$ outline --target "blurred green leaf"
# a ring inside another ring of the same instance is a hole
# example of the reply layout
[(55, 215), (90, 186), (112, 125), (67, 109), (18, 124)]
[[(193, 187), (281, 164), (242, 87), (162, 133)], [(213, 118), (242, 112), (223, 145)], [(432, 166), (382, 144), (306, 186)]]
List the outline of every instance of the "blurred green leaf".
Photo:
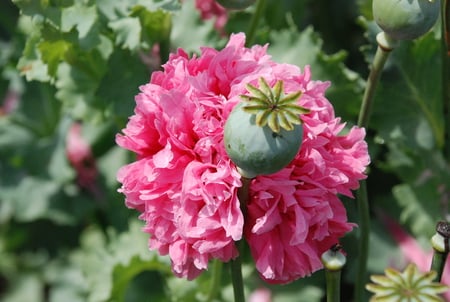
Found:
[[(152, 261), (146, 261), (135, 255), (126, 265), (119, 265), (115, 267), (113, 274), (114, 285), (111, 295), (115, 301), (126, 301), (131, 298), (134, 300), (141, 296), (141, 300), (143, 298), (153, 301), (167, 301), (167, 298), (163, 290), (165, 283), (165, 274), (161, 274), (160, 271), (167, 271), (167, 265), (154, 260)], [(147, 279), (143, 287), (139, 287), (135, 284), (139, 276), (148, 275)], [(134, 285), (137, 288), (133, 288)]]
[(77, 29), (80, 39), (84, 38), (88, 33), (91, 29), (97, 20), (97, 10), (94, 5), (90, 6), (85, 6), (80, 2), (76, 2), (74, 6), (62, 8), (61, 19), (61, 30), (64, 32), (68, 32), (74, 27)]
[(11, 290), (6, 296), (2, 297), (2, 302), (21, 302), (25, 301), (42, 302), (45, 300), (42, 294), (44, 285), (41, 279), (37, 275), (31, 274), (24, 274), (23, 276), (19, 277), (19, 279), (15, 281), (14, 286)]
[[(419, 236), (424, 235), (430, 237), (434, 234), (437, 221), (442, 219), (446, 219), (445, 214), (447, 195), (450, 189), (450, 168), (443, 158), (440, 152), (421, 151), (423, 152), (403, 154), (403, 160), (394, 158), (390, 160), (390, 166), (401, 178), (405, 182), (394, 187), (393, 192), (395, 198), (402, 209), (400, 218), (402, 223), (406, 224), (415, 236)], [(399, 152), (398, 156), (402, 156)]]
[(307, 17), (309, 12), (308, 7), (311, 1), (307, 0), (298, 0), (294, 1), (290, 0), (269, 0), (266, 7), (265, 14), (265, 20), (270, 28), (270, 29), (275, 30), (279, 30), (289, 26), (289, 22), (293, 21), (298, 28), (303, 28), (307, 22)]
[(114, 30), (116, 34), (116, 38), (115, 43), (123, 48), (126, 48), (132, 50), (136, 50), (140, 44), (141, 32), (142, 28), (138, 18), (131, 17), (127, 17), (112, 21), (108, 24), (110, 28)]
[[(151, 71), (149, 67), (145, 65), (141, 59), (136, 56), (132, 56), (128, 50), (116, 50), (110, 58), (108, 62), (108, 71), (100, 82), (96, 93), (97, 101), (105, 107), (106, 113), (112, 115), (112, 117), (118, 119), (122, 122), (127, 120), (128, 116), (132, 115), (134, 104), (134, 97), (139, 91), (139, 86), (148, 81)], [(124, 62), (127, 62), (127, 66), (124, 68)], [(122, 84), (127, 82), (127, 86)], [(80, 91), (80, 95), (84, 92)]]
[(48, 65), (48, 71), (49, 75), (53, 77), (56, 73), (58, 66), (60, 62), (65, 60), (67, 53), (72, 49), (73, 45), (67, 41), (63, 40), (58, 40), (56, 41), (44, 41), (39, 44), (38, 48), (42, 56), (42, 61)]
[(424, 235), (431, 236), (434, 231), (436, 222), (441, 219), (445, 219), (445, 195), (449, 191), (450, 168), (440, 151), (444, 144), (443, 109), (441, 96), (440, 73), (440, 61), (439, 56), (440, 44), (433, 31), (422, 38), (411, 42), (404, 42), (392, 52), (390, 63), (382, 76), (382, 82), (376, 95), (371, 126), (377, 133), (377, 139), (387, 151), (380, 160), (375, 163), (385, 172), (394, 174), (399, 180), (398, 184), (393, 187), (393, 194), (401, 210), (400, 215), (401, 222), (408, 226), (412, 233), (417, 236)]
[[(82, 278), (75, 269), (74, 272), (66, 272), (69, 270), (65, 268), (57, 271), (59, 279), (54, 279), (55, 283), (52, 283), (52, 288), (49, 294), (48, 302), (53, 302), (67, 301), (74, 302), (85, 302), (85, 296), (82, 291), (77, 288), (75, 282), (79, 282), (79, 278)], [(64, 273), (61, 276), (61, 270)]]
[[(118, 193), (117, 170), (135, 158), (133, 154), (115, 145), (114, 136), (132, 114), (139, 85), (148, 82), (151, 72), (164, 63), (169, 52), (179, 47), (196, 54), (202, 46), (221, 48), (228, 38), (214, 28), (214, 19), (202, 20), (193, 0), (126, 0), (122, 1), (36, 0), (12, 0), (20, 11), (17, 27), (5, 2), (0, 5), (0, 97), (11, 89), (19, 95), (19, 102), (15, 110), (0, 117), (0, 299), (11, 302), (32, 301), (160, 301), (201, 302), (206, 300), (212, 274), (211, 268), (193, 281), (175, 277), (171, 272), (169, 258), (148, 249), (148, 234), (144, 233), (136, 212), (125, 207), (123, 194)], [(450, 191), (450, 168), (440, 149), (444, 140), (442, 106), (440, 101), (439, 40), (435, 32), (418, 41), (402, 43), (393, 53), (386, 67), (377, 96), (373, 121), (367, 135), (373, 157), (369, 182), (373, 214), (380, 209), (398, 218), (405, 228), (420, 239), (433, 231), (435, 221), (448, 213), (448, 195)], [(373, 52), (375, 32), (379, 30), (373, 22), (359, 21), (368, 31), (367, 41), (356, 21), (356, 9), (367, 19), (371, 20), (371, 0), (314, 1), (304, 0), (268, 0), (255, 40), (262, 44), (270, 42), (268, 50), (276, 62), (297, 64), (301, 69), (310, 64), (313, 80), (332, 82), (326, 96), (334, 105), (337, 114), (351, 125), (358, 113), (367, 67), (355, 50), (366, 41), (371, 45), (365, 49), (369, 59)], [(265, 284), (257, 274), (250, 253), (244, 255), (245, 290), (248, 294), (258, 287), (270, 287), (275, 301), (322, 301), (326, 295), (323, 270), (283, 287)], [(77, 185), (77, 173), (68, 161), (65, 148), (68, 129), (75, 120), (81, 120), (83, 137), (92, 148), (98, 171), (94, 193)], [(373, 215), (369, 269), (381, 271), (391, 262), (401, 263), (403, 259), (398, 248)], [(342, 240), (348, 255), (348, 265), (344, 271), (343, 300), (350, 300), (348, 293), (354, 283), (354, 263), (359, 256), (354, 244), (358, 228)], [(240, 12), (228, 11), (227, 32), (245, 32), (255, 7)], [(228, 264), (224, 264), (220, 291), (215, 301), (231, 302), (233, 297)], [(345, 200), (351, 222), (355, 220), (357, 202)]]
[(368, 0), (356, 0), (357, 3), (362, 16), (368, 19), (372, 19), (373, 18), (372, 13), (372, 1)]
[(334, 106), (338, 116), (340, 116), (345, 120), (355, 120), (358, 113), (359, 104), (362, 97), (364, 83), (360, 76), (356, 73), (347, 68), (344, 64), (346, 54), (342, 51), (332, 55), (325, 54), (322, 50), (322, 41), (318, 35), (313, 31), (312, 27), (308, 27), (299, 34), (296, 29), (290, 29), (272, 32), (271, 37), (271, 44), (268, 51), (277, 62), (289, 63), (294, 64), (302, 68), (308, 64), (311, 68), (312, 76), (314, 80), (327, 81), (331, 81), (331, 85), (327, 92), (327, 96)]
[(423, 202), (423, 197), (427, 199), (431, 197), (431, 195), (426, 194), (420, 198), (417, 194), (424, 193), (423, 190), (414, 190), (410, 185), (402, 184), (393, 188), (393, 193), (400, 205), (404, 207), (404, 210), (401, 217), (403, 221), (410, 220), (410, 225), (412, 226), (412, 230), (416, 233), (423, 234), (426, 229), (430, 238), (433, 233), (436, 223), (439, 219), (439, 207), (434, 207), (434, 215), (429, 215), (430, 211), (425, 209), (425, 207), (429, 207), (429, 205), (435, 203), (432, 199), (427, 202)]
[(195, 7), (194, 1), (186, 1), (182, 6), (181, 10), (174, 13), (173, 18), (177, 21), (173, 23), (171, 37), (172, 47), (175, 48), (181, 47), (188, 52), (199, 52), (201, 46), (211, 45), (220, 40), (217, 36), (217, 33), (214, 28), (214, 19), (206, 20), (200, 20), (200, 14)]
[[(56, 26), (59, 26), (61, 21), (61, 9), (57, 5), (53, 5), (49, 1), (27, 0), (12, 0), (12, 2), (20, 8), (21, 14), (29, 16), (36, 16), (40, 20), (45, 19), (49, 22)], [(64, 3), (60, 3), (61, 5)]]
[(55, 85), (58, 90), (56, 93), (56, 97), (63, 102), (63, 104), (67, 111), (76, 119), (93, 119), (93, 120), (101, 118), (102, 114), (102, 109), (95, 105), (95, 94), (98, 83), (89, 75), (82, 70), (65, 63), (59, 65), (56, 84)]
[[(105, 99), (101, 88), (97, 98), (97, 90), (100, 84), (108, 79), (108, 71), (116, 80), (118, 74), (129, 75), (137, 70), (129, 67), (128, 60), (139, 60), (136, 51), (142, 48), (148, 49), (154, 43), (160, 43), (163, 56), (167, 55), (170, 30), (170, 12), (179, 9), (178, 1), (167, 0), (163, 1), (144, 1), (130, 0), (118, 2), (104, 1), (92, 2), (68, 1), (57, 3), (42, 1), (16, 0), (16, 5), (22, 9), (21, 26), (22, 33), (28, 36), (27, 43), (18, 66), (28, 80), (37, 80), (54, 84), (57, 90), (56, 97), (62, 102), (64, 110), (76, 119), (100, 121), (119, 103), (110, 98)], [(131, 99), (134, 94), (130, 89), (135, 89), (143, 80), (126, 82), (126, 78), (122, 78), (119, 87), (127, 89), (115, 89), (122, 94), (129, 93), (126, 97)], [(110, 56), (115, 55), (121, 57), (121, 61), (109, 62)], [(139, 62), (141, 70), (145, 70), (145, 65)], [(142, 76), (137, 71), (135, 78)]]
[(276, 293), (274, 301), (281, 302), (289, 302), (294, 300), (300, 302), (317, 302), (322, 301), (323, 295), (324, 297), (323, 289), (315, 286), (306, 285), (301, 287), (298, 291), (290, 293), (288, 291)]
[(86, 278), (86, 284), (89, 288), (89, 296), (88, 301), (123, 301), (126, 289), (131, 280), (141, 272), (149, 270), (159, 272), (164, 275), (170, 274), (170, 266), (168, 262), (154, 252), (150, 252), (147, 246), (148, 234), (143, 233), (140, 224), (136, 219), (130, 223), (128, 232), (117, 234), (111, 228), (106, 236), (95, 227), (88, 229), (83, 235), (81, 243), (81, 249), (72, 255), (72, 260), (75, 265), (81, 268)]
[(147, 10), (144, 6), (139, 5), (132, 8), (131, 16), (138, 17), (142, 28), (142, 40), (146, 41), (149, 45), (153, 45), (153, 43), (168, 40), (170, 36), (171, 26), (171, 14), (163, 10), (151, 11)]
[[(112, 190), (117, 188), (119, 184), (116, 178), (117, 172), (119, 169), (130, 161), (130, 154), (125, 150), (116, 146), (115, 148), (112, 148), (98, 160), (98, 167), (100, 171), (104, 176), (106, 185)], [(123, 196), (117, 195), (121, 198)]]
[(421, 148), (430, 150), (434, 148), (442, 148), (444, 143), (443, 111), (442, 98), (442, 89), (440, 81), (440, 43), (432, 32), (422, 38), (411, 42), (404, 42), (392, 52), (392, 68), (382, 75), (382, 81), (375, 99), (374, 112), (372, 118), (371, 127), (377, 129), (379, 135), (386, 140), (402, 140), (410, 148)]
[(50, 214), (48, 211), (49, 206), (52, 199), (56, 194), (59, 188), (58, 188), (57, 184), (51, 181), (32, 177), (26, 177), (9, 197), (9, 202), (13, 203), (15, 207), (16, 218), (20, 221), (32, 221), (46, 216)]
[(23, 33), (28, 36), (28, 38), (17, 66), (21, 73), (25, 76), (28, 81), (36, 80), (39, 81), (46, 82), (50, 80), (50, 76), (48, 74), (48, 68), (46, 64), (41, 60), (41, 55), (38, 50), (38, 46), (41, 41), (41, 34), (42, 24), (33, 24), (31, 17), (25, 16), (21, 16), (19, 20), (22, 25), (18, 25), (22, 28)]

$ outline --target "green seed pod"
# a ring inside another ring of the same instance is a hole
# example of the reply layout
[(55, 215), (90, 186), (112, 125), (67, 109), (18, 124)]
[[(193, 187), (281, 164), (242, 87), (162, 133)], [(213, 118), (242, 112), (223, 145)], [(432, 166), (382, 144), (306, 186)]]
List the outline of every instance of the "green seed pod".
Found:
[(238, 168), (241, 175), (247, 178), (251, 178), (261, 174), (271, 174), (280, 170), (290, 163), (298, 152), (301, 145), (303, 134), (303, 129), (302, 125), (294, 125), (294, 129), (289, 131), (281, 128), (277, 134), (269, 126), (261, 127), (256, 124), (256, 116), (243, 110), (245, 103), (241, 102), (234, 108), (226, 122), (224, 130), (224, 138), (225, 148), (228, 155)]
[(232, 161), (236, 164), (241, 175), (247, 178), (252, 178), (260, 174), (272, 174), (284, 168), (295, 156), (298, 152), (302, 141), (303, 129), (300, 114), (309, 113), (308, 109), (301, 107), (297, 102), (302, 93), (298, 91), (285, 95), (283, 81), (278, 80), (272, 88), (262, 76), (258, 81), (259, 87), (249, 84), (245, 85), (249, 94), (240, 95), (244, 101), (235, 106), (227, 120), (224, 129), (224, 140), (226, 152)]
[(255, 3), (256, 0), (216, 0), (219, 4), (225, 8), (239, 10), (244, 9)]
[(436, 22), (440, 9), (440, 0), (373, 0), (373, 15), (376, 22), (390, 37), (400, 40), (410, 40), (418, 38), (430, 30)]

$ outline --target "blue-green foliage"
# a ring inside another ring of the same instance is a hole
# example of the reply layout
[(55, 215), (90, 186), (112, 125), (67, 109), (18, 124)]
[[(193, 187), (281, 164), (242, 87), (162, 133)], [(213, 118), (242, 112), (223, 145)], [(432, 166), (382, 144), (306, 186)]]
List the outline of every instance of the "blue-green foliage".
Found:
[[(114, 139), (134, 110), (134, 98), (140, 85), (148, 82), (151, 73), (167, 60), (169, 52), (181, 47), (190, 52), (198, 52), (200, 46), (222, 47), (228, 38), (215, 30), (213, 20), (203, 21), (192, 0), (123, 0), (15, 0), (0, 2), (0, 104), (8, 94), (17, 95), (21, 100), (12, 112), (0, 111), (0, 299), (5, 302), (36, 301), (207, 301), (211, 275), (210, 270), (193, 282), (175, 278), (171, 272), (169, 260), (147, 249), (148, 234), (143, 233), (137, 213), (126, 208), (115, 177), (118, 168), (133, 160), (133, 156), (115, 145)], [(416, 41), (403, 43), (394, 53), (387, 65), (375, 101), (373, 116), (367, 135), (372, 159), (368, 183), (374, 229), (371, 235), (374, 244), (368, 269), (378, 272), (395, 260), (402, 259), (397, 246), (379, 218), (379, 212), (390, 216), (421, 241), (433, 234), (435, 221), (449, 216), (450, 175), (449, 160), (443, 152), (449, 143), (443, 107), (439, 34), (437, 30)], [(268, 51), (276, 61), (310, 66), (314, 80), (332, 81), (327, 96), (335, 106), (336, 114), (352, 126), (356, 121), (368, 71), (367, 61), (373, 54), (373, 31), (377, 29), (370, 20), (370, 1), (343, 1), (269, 0), (255, 37), (256, 44), (270, 43)], [(256, 273), (249, 255), (243, 259), (247, 292), (259, 287), (271, 287), (276, 301), (320, 301), (324, 295), (325, 282), (322, 271), (284, 287), (264, 285)], [(81, 188), (77, 183), (77, 175), (66, 156), (66, 138), (73, 121), (82, 121), (84, 136), (91, 146), (98, 170), (95, 192)], [(359, 255), (353, 244), (345, 245), (356, 240), (358, 228), (343, 240), (350, 260), (344, 278), (344, 286), (351, 288), (354, 278), (354, 261)], [(254, 7), (230, 13), (226, 31), (246, 31)], [(215, 301), (232, 301), (231, 286), (225, 263), (221, 289)], [(355, 213), (356, 201), (345, 200), (351, 221), (359, 222)], [(155, 45), (159, 45), (159, 57), (152, 54)]]

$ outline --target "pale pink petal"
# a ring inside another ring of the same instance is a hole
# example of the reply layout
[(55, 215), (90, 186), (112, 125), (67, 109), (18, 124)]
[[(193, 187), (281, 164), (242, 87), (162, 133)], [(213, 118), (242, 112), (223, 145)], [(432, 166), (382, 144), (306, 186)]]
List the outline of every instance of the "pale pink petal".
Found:
[(89, 191), (95, 195), (99, 195), (99, 189), (96, 184), (96, 180), (98, 175), (98, 172), (95, 159), (89, 144), (82, 134), (82, 127), (81, 123), (75, 122), (70, 126), (66, 140), (66, 154), (69, 162), (75, 170), (77, 175), (77, 182), (80, 187)]
[(251, 294), (249, 298), (249, 302), (271, 302), (272, 300), (272, 295), (270, 290), (266, 288), (259, 288), (254, 291)]

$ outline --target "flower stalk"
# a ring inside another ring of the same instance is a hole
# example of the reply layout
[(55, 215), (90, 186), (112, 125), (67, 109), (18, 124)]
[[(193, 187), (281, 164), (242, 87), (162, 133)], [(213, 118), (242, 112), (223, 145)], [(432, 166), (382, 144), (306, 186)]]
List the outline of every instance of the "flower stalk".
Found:
[[(239, 254), (236, 258), (231, 261), (231, 276), (233, 288), (234, 298), (234, 302), (245, 302), (245, 298), (243, 278), (242, 273), (242, 260), (241, 260), (244, 250), (244, 242), (242, 238), (240, 241), (236, 242), (236, 244)], [(241, 177), (242, 185), (238, 190), (238, 196), (240, 203), (241, 210), (243, 214), (245, 223), (246, 212), (246, 208), (250, 197), (250, 186), (252, 178)]]
[(258, 26), (261, 18), (263, 14), (266, 3), (266, 0), (257, 0), (255, 11), (251, 18), (249, 27), (246, 33), (247, 38), (246, 45), (249, 46), (253, 44)]
[(340, 302), (341, 276), (341, 271), (346, 262), (346, 257), (342, 254), (341, 249), (342, 247), (338, 244), (337, 244), (321, 255), (321, 260), (325, 267), (326, 281), (327, 302)]
[[(244, 287), (242, 272), (242, 265), (241, 254), (239, 254), (239, 256), (232, 260), (231, 261), (231, 276), (233, 288), (234, 297), (234, 301), (237, 302), (245, 302), (245, 298)], [(243, 249), (243, 243), (244, 243), (241, 239), (241, 241), (236, 242), (237, 247), (239, 251), (239, 253), (241, 253)]]
[(450, 4), (448, 0), (443, 0), (442, 3), (441, 31), (442, 49), (442, 82), (443, 94), (444, 118), (446, 122), (446, 129), (445, 150), (446, 158), (450, 160)]
[(358, 251), (357, 272), (357, 276), (355, 282), (355, 291), (354, 293), (355, 301), (363, 301), (364, 286), (366, 278), (367, 265), (369, 250), (370, 219), (369, 206), (368, 196), (367, 189), (367, 185), (365, 180), (360, 182), (360, 186), (357, 192), (358, 207), (359, 223), (360, 237), (358, 241), (359, 253)]
[[(391, 52), (395, 47), (397, 41), (391, 38), (382, 31), (377, 36), (377, 40), (378, 46), (372, 64), (366, 85), (361, 106), (357, 124), (360, 127), (368, 128), (370, 118), (372, 111), (374, 98), (376, 89), (380, 79), (381, 73), (388, 58)], [(364, 180), (360, 182), (360, 187), (357, 192), (359, 221), (360, 236), (359, 241), (359, 256), (357, 266), (357, 276), (355, 284), (355, 291), (354, 293), (355, 301), (363, 301), (364, 286), (366, 278), (367, 265), (369, 246), (370, 220), (368, 195), (366, 181)]]
[(368, 126), (373, 106), (373, 101), (377, 85), (378, 85), (382, 70), (391, 52), (395, 47), (397, 41), (392, 39), (388, 35), (381, 31), (377, 36), (377, 41), (378, 45), (372, 64), (367, 82), (359, 115), (358, 122), (358, 126), (362, 127), (366, 127)]
[(220, 290), (221, 279), (222, 275), (223, 262), (217, 259), (213, 260), (212, 275), (209, 291), (208, 294), (206, 301), (210, 302), (214, 301), (217, 297)]
[(450, 223), (442, 221), (437, 223), (436, 230), (436, 234), (432, 237), (431, 242), (434, 251), (431, 266), (431, 270), (436, 271), (437, 273), (436, 278), (437, 282), (442, 280), (443, 273), (447, 258), (450, 251)]

